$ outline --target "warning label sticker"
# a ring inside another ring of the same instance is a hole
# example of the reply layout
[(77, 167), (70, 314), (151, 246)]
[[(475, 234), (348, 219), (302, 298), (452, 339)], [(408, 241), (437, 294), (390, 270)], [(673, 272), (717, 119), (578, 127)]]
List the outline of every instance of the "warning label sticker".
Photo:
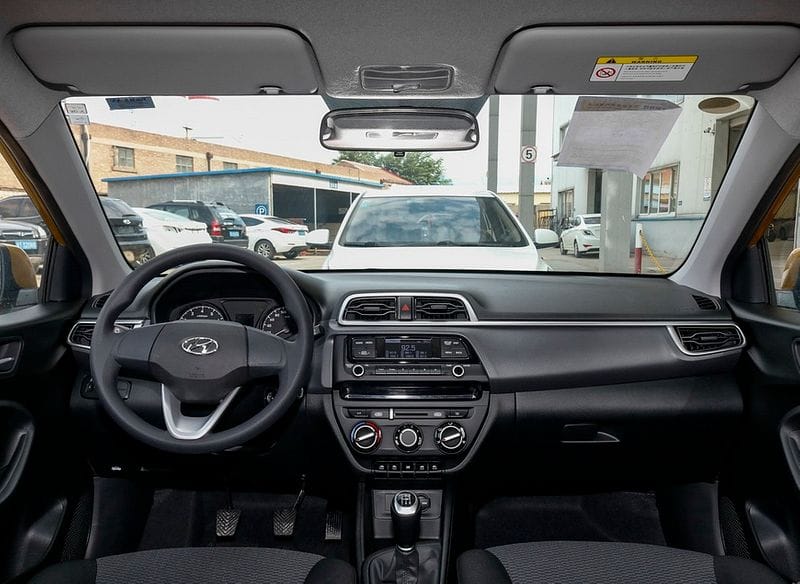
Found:
[(590, 80), (596, 82), (653, 81), (684, 81), (698, 57), (694, 55), (670, 55), (668, 56), (606, 56), (600, 57), (596, 60)]

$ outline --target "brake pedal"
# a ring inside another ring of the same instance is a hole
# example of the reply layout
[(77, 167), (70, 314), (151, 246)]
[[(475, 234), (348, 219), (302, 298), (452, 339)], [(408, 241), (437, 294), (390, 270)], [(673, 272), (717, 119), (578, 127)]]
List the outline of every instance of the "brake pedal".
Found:
[(292, 537), (294, 532), (294, 528), (298, 510), (305, 496), (305, 476), (301, 476), (301, 487), (294, 505), (290, 507), (277, 508), (273, 514), (273, 535), (276, 537)]
[(227, 538), (234, 537), (241, 514), (241, 509), (225, 508), (227, 509), (218, 509), (216, 513), (216, 536), (220, 538)]
[(342, 535), (343, 513), (340, 511), (329, 511), (326, 513), (325, 534), (325, 541), (342, 541)]

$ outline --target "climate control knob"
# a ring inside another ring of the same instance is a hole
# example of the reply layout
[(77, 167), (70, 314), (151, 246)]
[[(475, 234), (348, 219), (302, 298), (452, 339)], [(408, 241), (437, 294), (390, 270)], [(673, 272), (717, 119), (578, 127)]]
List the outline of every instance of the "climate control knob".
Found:
[(371, 422), (360, 422), (353, 427), (350, 436), (350, 440), (353, 447), (358, 451), (364, 453), (370, 452), (379, 446), (381, 439), (381, 431), (378, 426)]
[(466, 434), (464, 428), (459, 424), (455, 422), (447, 422), (438, 427), (435, 433), (435, 442), (439, 449), (447, 453), (453, 453), (463, 448), (466, 443)]
[(411, 424), (398, 427), (395, 432), (394, 437), (395, 447), (403, 452), (414, 452), (423, 444), (423, 434), (418, 426)]

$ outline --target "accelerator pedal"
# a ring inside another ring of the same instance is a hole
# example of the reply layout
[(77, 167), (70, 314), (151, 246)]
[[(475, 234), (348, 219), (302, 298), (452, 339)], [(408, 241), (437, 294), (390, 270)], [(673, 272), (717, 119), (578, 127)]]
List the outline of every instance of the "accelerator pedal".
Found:
[(325, 541), (342, 541), (342, 536), (343, 514), (341, 511), (329, 511), (326, 513), (325, 536)]

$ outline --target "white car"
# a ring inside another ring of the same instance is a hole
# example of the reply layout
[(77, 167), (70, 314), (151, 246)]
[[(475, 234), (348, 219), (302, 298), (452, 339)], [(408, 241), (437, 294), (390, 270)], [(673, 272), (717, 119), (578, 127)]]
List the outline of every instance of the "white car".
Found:
[[(519, 221), (497, 195), (489, 191), (471, 191), (452, 187), (426, 186), (394, 186), (388, 190), (364, 192), (351, 206), (335, 239), (322, 269), (335, 270), (360, 269), (428, 269), (473, 270), (490, 269), (516, 271), (549, 270), (549, 266), (541, 260), (535, 245)], [(554, 232), (550, 243), (555, 245), (558, 239)]]
[(212, 241), (205, 224), (201, 222), (194, 221), (173, 213), (149, 208), (135, 208), (134, 210), (141, 218), (149, 241), (155, 254), (157, 255), (176, 248), (194, 244), (211, 243)]
[(599, 252), (600, 241), (599, 234), (601, 219), (601, 214), (585, 214), (583, 215), (576, 215), (572, 221), (572, 227), (563, 231), (560, 237), (560, 251), (564, 255), (571, 251), (577, 257), (590, 252)]
[(295, 223), (285, 219), (273, 216), (249, 214), (240, 214), (246, 225), (249, 240), (248, 245), (250, 249), (272, 260), (277, 255), (282, 255), (288, 259), (295, 259), (306, 247), (306, 236), (308, 232), (307, 226)]

